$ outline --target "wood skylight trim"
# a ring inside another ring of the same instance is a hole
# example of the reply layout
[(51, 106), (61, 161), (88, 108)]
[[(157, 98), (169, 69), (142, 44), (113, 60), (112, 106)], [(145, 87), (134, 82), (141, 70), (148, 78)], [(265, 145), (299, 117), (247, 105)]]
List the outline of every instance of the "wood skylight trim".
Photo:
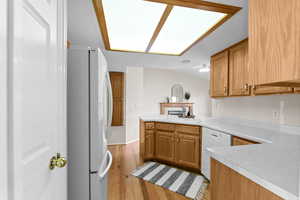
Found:
[[(145, 51), (135, 51), (120, 49), (111, 49), (109, 40), (109, 36), (105, 17), (104, 12), (102, 0), (93, 0), (93, 3), (97, 18), (105, 49), (107, 50), (114, 51), (132, 53), (141, 53), (154, 54), (176, 56), (181, 56), (197, 43), (202, 40), (224, 23), (228, 20), (236, 13), (242, 8), (233, 6), (216, 3), (197, 0), (144, 0), (146, 1), (167, 4), (167, 6), (159, 22)], [(228, 14), (224, 17), (217, 23), (190, 45), (179, 54), (161, 53), (149, 52), (149, 51), (154, 43), (172, 10), (174, 6), (186, 7), (191, 8), (199, 9), (208, 11), (217, 12)]]
[(148, 53), (152, 46), (159, 34), (162, 28), (171, 12), (173, 8), (173, 6), (171, 5), (167, 5), (167, 7), (166, 7), (164, 12), (156, 28), (148, 45), (146, 51), (146, 53)]

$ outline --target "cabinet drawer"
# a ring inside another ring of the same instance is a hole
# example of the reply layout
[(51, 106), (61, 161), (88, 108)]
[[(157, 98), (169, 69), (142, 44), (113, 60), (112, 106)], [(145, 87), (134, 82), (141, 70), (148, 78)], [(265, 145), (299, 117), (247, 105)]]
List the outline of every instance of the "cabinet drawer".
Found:
[(154, 130), (146, 130), (145, 133), (145, 135), (154, 135)]
[(257, 142), (252, 141), (242, 138), (241, 138), (234, 136), (232, 139), (232, 145), (235, 146), (245, 145), (256, 144), (260, 144)]
[(172, 132), (175, 130), (175, 124), (161, 123), (156, 123), (156, 129), (159, 130), (167, 131)]
[(179, 132), (191, 134), (198, 135), (200, 134), (200, 127), (198, 126), (194, 126), (180, 125), (176, 125), (176, 131)]
[(145, 129), (154, 129), (155, 125), (154, 126), (154, 122), (146, 122), (145, 125)]

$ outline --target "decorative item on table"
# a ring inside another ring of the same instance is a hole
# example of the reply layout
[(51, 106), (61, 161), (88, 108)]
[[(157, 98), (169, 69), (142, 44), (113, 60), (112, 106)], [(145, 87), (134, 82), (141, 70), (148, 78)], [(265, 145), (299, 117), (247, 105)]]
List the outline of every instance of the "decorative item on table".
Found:
[(186, 118), (193, 118), (191, 119), (195, 118), (195, 116), (192, 111), (189, 110), (186, 116)]
[(169, 103), (170, 101), (170, 97), (166, 97), (166, 103)]
[(177, 97), (176, 96), (172, 96), (170, 100), (171, 103), (176, 103), (177, 101)]
[(184, 99), (188, 101), (190, 99), (191, 95), (191, 93), (189, 92), (185, 92), (184, 97), (186, 98)]
[(179, 103), (183, 102), (184, 95), (184, 91), (182, 85), (180, 84), (174, 84), (171, 89), (171, 95), (172, 97), (176, 97), (176, 101), (172, 103), (176, 103), (180, 102)]

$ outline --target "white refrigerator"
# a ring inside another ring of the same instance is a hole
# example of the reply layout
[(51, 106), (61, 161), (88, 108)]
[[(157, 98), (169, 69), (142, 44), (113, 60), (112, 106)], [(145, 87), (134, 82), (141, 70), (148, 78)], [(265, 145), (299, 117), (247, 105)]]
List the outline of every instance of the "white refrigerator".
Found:
[(73, 47), (68, 50), (68, 69), (67, 73), (68, 79), (67, 96), (68, 130), (68, 200), (107, 200), (107, 174), (112, 162), (112, 156), (107, 147), (107, 134), (110, 128), (112, 117), (112, 93), (110, 81), (105, 58), (100, 49)]

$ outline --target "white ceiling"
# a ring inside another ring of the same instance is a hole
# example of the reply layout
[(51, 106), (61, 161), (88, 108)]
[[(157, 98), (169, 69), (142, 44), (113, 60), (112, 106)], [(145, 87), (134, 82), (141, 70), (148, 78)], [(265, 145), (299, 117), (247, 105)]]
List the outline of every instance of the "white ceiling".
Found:
[[(157, 55), (138, 53), (130, 53), (106, 51), (104, 48), (98, 24), (92, 3), (92, 0), (68, 0), (68, 39), (71, 40), (72, 44), (96, 47), (100, 47), (103, 51), (108, 61), (110, 69), (117, 70), (121, 70), (126, 67), (130, 66), (139, 67), (150, 67), (168, 69), (172, 69), (196, 75), (202, 78), (208, 79), (208, 73), (198, 73), (194, 66), (201, 66), (204, 64), (209, 64), (210, 58), (211, 55), (247, 37), (248, 35), (248, 0), (207, 0), (213, 2), (220, 3), (242, 7), (242, 9), (235, 15), (207, 37), (195, 45), (191, 49), (181, 56), (173, 56)], [(190, 63), (183, 64), (181, 60), (190, 60)]]

